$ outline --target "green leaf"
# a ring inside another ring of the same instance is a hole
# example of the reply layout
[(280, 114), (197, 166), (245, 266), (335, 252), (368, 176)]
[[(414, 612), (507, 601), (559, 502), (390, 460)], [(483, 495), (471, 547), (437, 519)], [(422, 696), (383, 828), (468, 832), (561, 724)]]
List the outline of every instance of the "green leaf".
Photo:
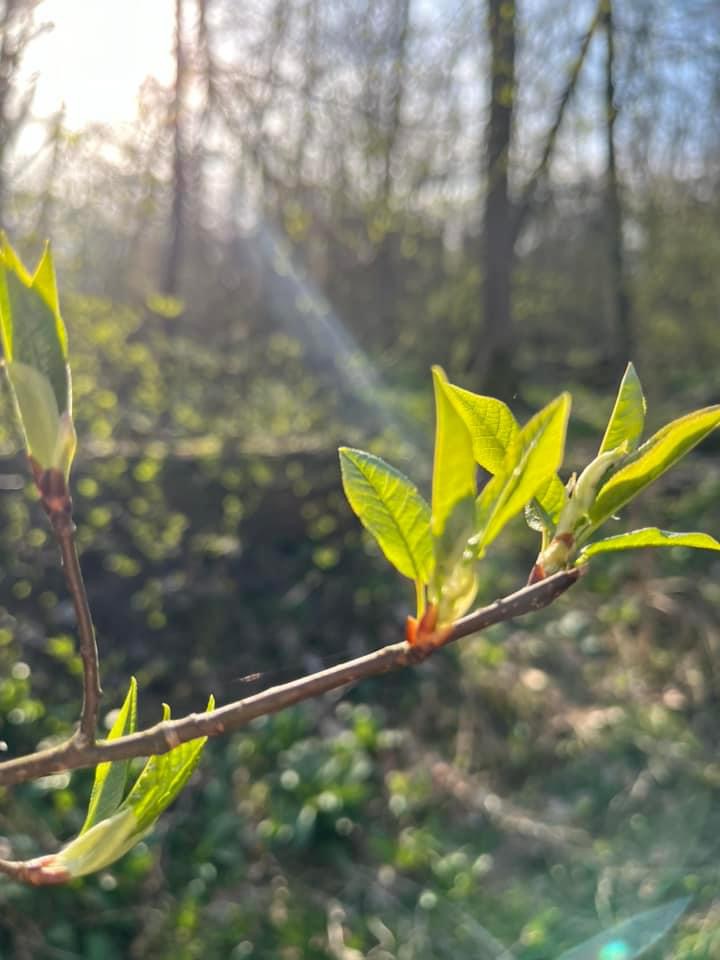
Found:
[(456, 504), (467, 497), (474, 497), (476, 493), (476, 467), (473, 452), (473, 442), (464, 420), (458, 413), (449, 396), (447, 378), (440, 367), (434, 366), (432, 370), (436, 410), (436, 425), (432, 488), (432, 513), (431, 528), (434, 536), (440, 536), (447, 520)]
[(502, 470), (508, 448), (518, 434), (520, 429), (515, 418), (506, 404), (495, 398), (478, 395), (452, 384), (444, 383), (445, 390), (464, 422), (471, 435), (473, 452), (476, 462), (490, 473), (494, 474)]
[[(95, 809), (99, 812), (100, 804), (112, 813), (83, 828), (80, 834), (54, 855), (42, 859), (45, 873), (64, 879), (82, 876), (105, 868), (124, 855), (151, 831), (158, 817), (177, 796), (189, 779), (198, 763), (208, 737), (201, 737), (176, 747), (165, 754), (150, 757), (129, 793), (119, 806), (113, 806), (116, 796), (123, 791), (114, 773), (121, 766), (117, 762), (99, 765), (98, 770), (110, 767), (109, 771), (102, 777), (98, 790), (101, 795)], [(110, 734), (109, 740), (133, 729), (136, 722), (136, 686), (133, 678), (126, 699)], [(170, 718), (170, 708), (163, 704), (163, 721)], [(211, 695), (207, 707), (208, 712), (214, 708), (215, 701)], [(93, 788), (92, 806), (96, 792)]]
[(50, 250), (46, 247), (34, 275), (30, 275), (4, 236), (0, 240), (0, 330), (6, 362), (24, 363), (46, 377), (52, 387), (59, 414), (71, 409), (70, 381), (67, 364), (67, 336), (59, 309), (54, 267)]
[(715, 405), (694, 412), (667, 424), (632, 454), (630, 460), (609, 478), (600, 489), (594, 502), (588, 511), (591, 526), (586, 535), (590, 533), (682, 458), (720, 424), (720, 405)]
[(600, 454), (617, 448), (626, 442), (629, 451), (636, 448), (643, 433), (646, 409), (646, 403), (639, 378), (632, 363), (628, 364), (620, 385), (614, 406), (599, 450)]
[(430, 528), (430, 508), (417, 489), (408, 478), (376, 456), (359, 450), (343, 447), (339, 449), (343, 486), (350, 505), (363, 524), (376, 539), (387, 559), (405, 576), (415, 581), (429, 584), (433, 565), (433, 546)]
[(24, 437), (28, 453), (45, 469), (54, 465), (54, 459), (60, 433), (60, 417), (55, 396), (50, 383), (46, 376), (31, 366), (20, 362), (13, 361), (6, 364), (6, 370), (14, 398), (18, 417)]
[(563, 509), (568, 500), (566, 487), (555, 473), (539, 488), (534, 497), (525, 507), (525, 519), (530, 528), (539, 532), (552, 536)]
[(588, 544), (579, 553), (577, 562), (581, 563), (598, 554), (607, 552), (642, 548), (673, 547), (686, 547), (699, 549), (720, 550), (720, 543), (711, 536), (704, 533), (673, 533), (650, 527), (614, 536)]
[(475, 499), (472, 495), (457, 503), (447, 521), (440, 537), (435, 538), (435, 565), (431, 588), (431, 598), (438, 606), (438, 619), (440, 624), (453, 622), (465, 613), (475, 600), (479, 584), (476, 559), (473, 550), (468, 546), (475, 529)]
[[(492, 397), (481, 396), (449, 383), (444, 386), (456, 408), (464, 420), (472, 438), (475, 461), (490, 473), (495, 474), (501, 471), (509, 448), (520, 432), (520, 428), (514, 416), (505, 403)], [(550, 526), (556, 523), (566, 499), (565, 487), (559, 477), (553, 475), (540, 489), (536, 495), (538, 509), (529, 508), (528, 524), (534, 529), (543, 530), (542, 522), (551, 521)]]
[[(84, 833), (98, 822), (111, 816), (120, 805), (125, 790), (129, 761), (124, 760), (101, 763), (97, 766), (86, 818), (80, 834)], [(126, 698), (108, 734), (108, 741), (135, 732), (137, 720), (137, 680), (132, 676)]]
[[(165, 754), (151, 757), (146, 763), (137, 780), (120, 807), (118, 813), (131, 810), (137, 822), (137, 829), (142, 832), (151, 827), (162, 812), (170, 805), (186, 784), (198, 764), (207, 737), (201, 737), (178, 746)], [(163, 720), (168, 720), (170, 716), (169, 708), (164, 704), (163, 713)], [(207, 708), (208, 712), (214, 708), (214, 699), (211, 695)]]
[(510, 445), (502, 472), (493, 477), (483, 490), (478, 500), (477, 518), (479, 532), (472, 540), (480, 554), (484, 551), (513, 517), (522, 510), (525, 506), (556, 472), (563, 460), (566, 431), (571, 399), (569, 394), (563, 393), (532, 418)]
[(106, 868), (128, 852), (148, 833), (151, 827), (139, 831), (137, 820), (131, 809), (124, 809), (107, 818), (100, 821), (76, 837), (58, 852), (53, 859), (52, 866), (68, 872), (71, 877), (81, 877)]

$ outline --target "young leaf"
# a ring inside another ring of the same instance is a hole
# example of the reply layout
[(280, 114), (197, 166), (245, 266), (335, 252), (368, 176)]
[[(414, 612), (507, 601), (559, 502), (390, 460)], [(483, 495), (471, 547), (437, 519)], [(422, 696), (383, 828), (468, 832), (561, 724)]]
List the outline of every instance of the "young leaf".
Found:
[(475, 530), (475, 498), (470, 496), (457, 503), (447, 521), (441, 535), (435, 538), (435, 564), (431, 587), (431, 598), (438, 607), (438, 623), (444, 624), (453, 622), (469, 609), (476, 597), (478, 586), (477, 563), (473, 550), (467, 546)]
[[(84, 833), (98, 822), (111, 816), (120, 805), (125, 790), (129, 761), (124, 760), (102, 763), (97, 766), (86, 818), (80, 834)], [(126, 698), (108, 734), (108, 741), (135, 732), (137, 720), (137, 680), (132, 676)]]
[[(164, 755), (150, 757), (135, 784), (123, 802), (110, 815), (96, 822), (54, 855), (44, 858), (43, 869), (50, 875), (58, 875), (65, 879), (82, 876), (107, 867), (125, 854), (149, 833), (158, 817), (177, 796), (198, 764), (207, 736), (177, 746)], [(133, 713), (133, 685), (123, 708), (128, 722)], [(170, 718), (169, 707), (163, 705), (163, 720)], [(214, 709), (214, 699), (211, 695), (206, 709)]]
[(76, 441), (72, 418), (71, 382), (67, 359), (67, 337), (60, 313), (53, 262), (50, 250), (46, 247), (34, 275), (30, 275), (4, 236), (0, 233), (0, 333), (7, 375), (28, 452), (33, 460), (33, 470), (41, 474), (51, 469), (60, 471), (67, 481), (75, 449)]
[(12, 389), (16, 410), (28, 453), (44, 468), (54, 465), (54, 457), (60, 430), (60, 416), (52, 387), (47, 377), (34, 368), (24, 363), (13, 361), (6, 364), (6, 372)]
[(513, 441), (508, 451), (503, 471), (492, 478), (478, 498), (478, 534), (472, 539), (480, 555), (513, 517), (524, 508), (542, 486), (555, 474), (563, 459), (566, 430), (571, 400), (570, 395), (564, 392), (530, 420)]
[[(477, 463), (490, 473), (495, 474), (501, 471), (510, 446), (520, 432), (520, 428), (514, 416), (506, 404), (494, 398), (478, 395), (452, 384), (447, 383), (445, 389), (464, 420), (472, 438), (474, 456)], [(529, 505), (527, 519), (531, 528), (541, 531), (546, 522), (550, 530), (558, 518), (566, 499), (565, 487), (559, 477), (553, 476), (540, 488), (535, 497), (537, 508)]]
[(699, 549), (720, 550), (720, 543), (711, 536), (703, 533), (675, 533), (663, 531), (657, 528), (650, 527), (614, 536), (586, 545), (580, 552), (577, 559), (577, 563), (582, 563), (591, 557), (601, 553), (631, 549), (655, 547), (687, 547)]
[(720, 424), (720, 404), (693, 412), (668, 424), (647, 441), (632, 455), (630, 460), (609, 478), (600, 489), (589, 511), (591, 526), (586, 535), (591, 532), (671, 467), (699, 443)]
[(618, 448), (625, 442), (629, 451), (637, 447), (644, 428), (646, 404), (639, 378), (632, 363), (629, 362), (620, 385), (614, 406), (599, 450), (600, 454)]
[(52, 388), (59, 414), (71, 409), (70, 383), (67, 365), (67, 335), (59, 310), (54, 268), (50, 250), (46, 247), (34, 275), (30, 275), (4, 236), (0, 240), (0, 329), (6, 362), (14, 362), (26, 364), (47, 378)]
[(535, 498), (555, 525), (568, 499), (566, 487), (560, 479), (557, 474), (553, 474), (546, 483), (541, 486), (535, 494)]
[(464, 422), (471, 435), (473, 452), (476, 462), (490, 473), (495, 474), (502, 469), (508, 448), (519, 432), (519, 427), (515, 418), (506, 404), (495, 398), (478, 395), (452, 384), (445, 383), (445, 390)]
[(363, 524), (376, 539), (387, 559), (405, 576), (415, 581), (429, 583), (433, 565), (433, 546), (430, 528), (430, 508), (417, 489), (408, 478), (378, 457), (359, 450), (343, 447), (339, 449), (343, 486), (349, 503)]
[[(162, 812), (170, 805), (186, 784), (198, 764), (207, 737), (202, 737), (177, 746), (166, 754), (150, 757), (134, 785), (118, 810), (118, 814), (130, 809), (136, 819), (138, 831), (143, 832), (151, 827)], [(164, 704), (163, 713), (163, 721), (170, 718), (169, 708)], [(211, 695), (207, 708), (208, 712), (214, 708), (215, 701)]]
[(432, 487), (432, 514), (431, 527), (433, 535), (437, 537), (443, 532), (447, 520), (456, 504), (468, 496), (474, 497), (476, 490), (476, 470), (472, 439), (463, 418), (459, 415), (449, 397), (447, 378), (440, 367), (434, 366), (432, 370), (436, 410), (436, 424)]
[(559, 519), (568, 500), (566, 487), (555, 473), (539, 489), (533, 498), (525, 507), (525, 519), (530, 528), (543, 534), (544, 541), (550, 538), (554, 533)]
[(149, 832), (150, 828), (139, 831), (136, 818), (131, 810), (127, 809), (115, 813), (111, 816), (96, 823), (86, 831), (80, 834), (53, 856), (48, 866), (51, 872), (62, 872), (67, 879), (84, 876), (103, 869), (115, 862), (128, 852)]

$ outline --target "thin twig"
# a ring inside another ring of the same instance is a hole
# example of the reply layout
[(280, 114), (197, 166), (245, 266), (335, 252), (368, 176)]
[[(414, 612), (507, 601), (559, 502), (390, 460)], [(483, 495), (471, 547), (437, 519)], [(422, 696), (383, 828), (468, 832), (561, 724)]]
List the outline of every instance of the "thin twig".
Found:
[(433, 645), (411, 645), (406, 642), (392, 644), (366, 655), (330, 668), (260, 692), (247, 698), (201, 714), (192, 714), (176, 720), (163, 721), (148, 729), (109, 741), (91, 742), (74, 738), (54, 747), (0, 764), (0, 787), (20, 783), (58, 772), (94, 766), (100, 762), (163, 754), (183, 743), (201, 737), (213, 737), (245, 727), (254, 719), (278, 712), (292, 705), (317, 697), (334, 689), (421, 662), (441, 647), (491, 626), (548, 606), (576, 582), (584, 567), (561, 572), (516, 592), (459, 620)]
[(79, 650), (83, 667), (83, 700), (79, 728), (79, 737), (82, 742), (90, 745), (94, 743), (102, 691), (100, 681), (98, 652), (94, 628), (77, 552), (75, 537), (75, 527), (70, 513), (52, 513), (49, 518), (61, 552), (63, 570), (71, 596), (76, 616), (79, 641)]

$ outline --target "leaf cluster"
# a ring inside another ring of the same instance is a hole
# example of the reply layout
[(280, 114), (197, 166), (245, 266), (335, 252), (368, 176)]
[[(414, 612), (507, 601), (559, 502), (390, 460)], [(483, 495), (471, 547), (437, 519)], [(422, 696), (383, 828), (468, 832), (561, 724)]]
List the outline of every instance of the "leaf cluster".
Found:
[[(593, 541), (597, 529), (696, 446), (720, 424), (720, 406), (707, 407), (670, 422), (641, 444), (646, 408), (642, 387), (632, 363), (627, 366), (597, 455), (578, 476), (574, 474), (564, 484), (558, 474), (563, 464), (571, 397), (567, 392), (559, 395), (521, 427), (503, 401), (473, 393), (449, 382), (440, 367), (433, 368), (436, 420), (431, 504), (410, 480), (380, 458), (363, 451), (343, 447), (339, 450), (344, 489), (350, 505), (398, 572), (415, 581), (420, 618), (428, 600), (437, 610), (440, 625), (451, 623), (473, 606), (478, 590), (478, 564), (508, 524), (524, 510), (527, 524), (542, 535), (538, 558), (529, 578), (532, 582), (606, 552), (636, 548), (678, 546), (718, 550), (720, 544), (707, 533), (671, 533), (652, 527)], [(480, 490), (477, 484), (478, 466), (492, 475)]]

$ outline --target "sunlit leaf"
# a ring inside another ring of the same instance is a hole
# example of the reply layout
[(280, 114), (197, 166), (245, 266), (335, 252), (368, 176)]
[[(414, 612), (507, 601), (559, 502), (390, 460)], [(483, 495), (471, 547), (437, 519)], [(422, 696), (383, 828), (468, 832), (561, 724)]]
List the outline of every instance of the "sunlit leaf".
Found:
[(635, 915), (562, 954), (556, 960), (634, 960), (642, 955), (666, 935), (687, 909), (690, 902), (689, 898), (680, 898), (664, 905)]
[(632, 363), (629, 362), (620, 385), (613, 410), (610, 417), (606, 431), (599, 450), (600, 454), (617, 448), (626, 443), (629, 450), (635, 449), (642, 435), (645, 420), (646, 404), (639, 378)]
[[(45, 869), (48, 875), (60, 875), (66, 878), (83, 876), (107, 867), (125, 854), (150, 832), (161, 813), (173, 802), (187, 782), (198, 764), (207, 737), (201, 737), (175, 747), (166, 754), (150, 757), (125, 799), (107, 816), (84, 828), (79, 835), (56, 854), (43, 859)], [(133, 681), (122, 709), (112, 729), (110, 739), (129, 731), (135, 725), (136, 691)], [(120, 768), (117, 763), (99, 765), (110, 770), (101, 778), (99, 803), (109, 810), (117, 795), (121, 778), (114, 773)], [(170, 718), (170, 708), (163, 704), (163, 721)], [(206, 710), (213, 710), (215, 702), (211, 695)]]
[(515, 418), (506, 404), (497, 399), (476, 394), (452, 384), (446, 383), (445, 390), (464, 421), (471, 435), (473, 452), (476, 462), (490, 473), (494, 474), (502, 470), (508, 448), (519, 432), (519, 427)]
[[(122, 801), (125, 789), (129, 764), (128, 759), (102, 763), (97, 766), (86, 819), (80, 833), (84, 833), (98, 822), (111, 816), (119, 806)], [(112, 740), (135, 731), (137, 720), (137, 681), (132, 677), (126, 698), (108, 734), (107, 740)]]
[(469, 609), (476, 597), (479, 583), (476, 558), (473, 550), (469, 549), (469, 542), (475, 531), (475, 499), (473, 495), (457, 503), (446, 523), (441, 536), (434, 539), (435, 564), (430, 598), (438, 605), (438, 619), (441, 624), (452, 622), (461, 616)]
[(18, 417), (28, 452), (44, 468), (53, 465), (60, 429), (60, 417), (55, 396), (50, 383), (46, 376), (30, 365), (14, 361), (6, 365), (7, 375), (11, 385), (16, 405)]
[[(449, 383), (445, 387), (456, 408), (465, 421), (472, 439), (475, 462), (494, 475), (502, 470), (510, 445), (518, 436), (520, 428), (514, 416), (506, 404), (495, 398), (479, 395)], [(543, 530), (543, 520), (551, 527), (556, 523), (566, 499), (565, 487), (559, 477), (553, 475), (537, 492), (535, 498), (538, 502), (538, 510), (529, 514), (528, 523), (534, 529)]]
[(65, 869), (71, 877), (81, 877), (103, 869), (115, 862), (128, 852), (148, 833), (150, 828), (139, 830), (137, 820), (132, 810), (125, 809), (99, 821), (62, 848), (53, 859), (53, 867)]
[[(119, 809), (118, 814), (130, 809), (137, 820), (137, 830), (144, 832), (175, 799), (187, 782), (198, 764), (207, 737), (201, 737), (178, 746), (165, 754), (151, 757), (148, 761)], [(164, 704), (163, 720), (168, 720), (170, 716), (169, 708)], [(214, 709), (214, 698), (210, 696), (207, 711)]]
[(530, 528), (548, 535), (552, 535), (563, 508), (567, 501), (567, 492), (565, 486), (555, 473), (540, 487), (533, 498), (525, 507), (525, 518)]
[(720, 404), (696, 411), (666, 425), (632, 454), (631, 459), (608, 479), (600, 489), (589, 511), (591, 529), (594, 529), (670, 468), (699, 443), (720, 424)]
[(582, 562), (600, 553), (641, 548), (670, 547), (686, 547), (699, 549), (720, 550), (720, 543), (711, 536), (704, 533), (674, 533), (652, 528), (645, 528), (611, 537), (585, 545), (578, 555), (578, 562)]
[(52, 387), (59, 414), (71, 407), (69, 375), (67, 365), (67, 336), (59, 310), (54, 268), (49, 247), (44, 253), (33, 276), (29, 274), (4, 236), (0, 242), (0, 328), (6, 362), (23, 363), (46, 377)]
[(438, 367), (433, 367), (432, 371), (435, 397), (436, 423), (432, 487), (432, 532), (435, 537), (440, 535), (450, 514), (457, 503), (469, 496), (474, 496), (476, 491), (476, 467), (473, 452), (473, 441), (463, 418), (459, 415), (448, 394), (449, 385), (443, 371)]
[(555, 474), (563, 459), (567, 423), (571, 401), (570, 394), (563, 393), (533, 417), (513, 441), (508, 451), (503, 471), (492, 478), (478, 498), (478, 533), (474, 540), (477, 550), (482, 553), (516, 514), (520, 512), (542, 486)]
[(430, 508), (417, 489), (408, 478), (376, 456), (359, 450), (344, 447), (339, 450), (344, 490), (351, 507), (363, 524), (376, 539), (387, 559), (405, 576), (415, 581), (429, 583), (433, 564), (433, 546), (430, 528)]

